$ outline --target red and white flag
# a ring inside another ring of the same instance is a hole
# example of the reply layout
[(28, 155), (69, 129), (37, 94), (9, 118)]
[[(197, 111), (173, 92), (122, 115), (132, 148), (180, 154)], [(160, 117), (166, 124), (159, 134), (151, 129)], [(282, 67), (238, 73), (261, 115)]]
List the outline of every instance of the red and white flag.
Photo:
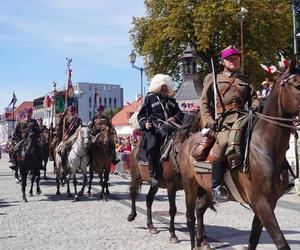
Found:
[(273, 65), (269, 66), (263, 65), (265, 64), (260, 64), (260, 65), (263, 69), (269, 73), (273, 74), (274, 73), (277, 71), (277, 67)]
[(52, 103), (52, 98), (48, 95), (46, 95), (44, 99), (43, 104), (44, 108), (48, 108), (51, 107)]
[(280, 68), (287, 68), (289, 66), (289, 62), (288, 59), (285, 58), (282, 52), (279, 52), (280, 56), (280, 60), (279, 64)]

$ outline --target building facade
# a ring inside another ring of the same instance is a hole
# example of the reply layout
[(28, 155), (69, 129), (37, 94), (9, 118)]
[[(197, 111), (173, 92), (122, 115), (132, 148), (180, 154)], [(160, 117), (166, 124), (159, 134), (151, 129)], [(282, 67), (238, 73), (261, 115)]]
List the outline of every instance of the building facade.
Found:
[[(68, 107), (72, 105), (75, 106), (79, 117), (81, 118), (83, 122), (87, 124), (96, 113), (96, 109), (100, 104), (104, 106), (106, 111), (111, 110), (113, 111), (118, 108), (123, 108), (123, 89), (120, 85), (110, 84), (104, 84), (83, 82), (79, 82), (74, 84), (73, 83), (74, 93), (72, 97), (68, 97)], [(55, 127), (59, 123), (60, 115), (62, 114), (58, 109), (53, 107), (53, 102), (50, 107), (45, 107), (44, 102), (45, 96), (37, 98), (33, 101), (33, 117), (36, 119), (43, 118), (43, 124), (50, 128), (51, 121)], [(55, 99), (57, 104), (59, 99), (65, 101), (65, 91), (57, 91)]]

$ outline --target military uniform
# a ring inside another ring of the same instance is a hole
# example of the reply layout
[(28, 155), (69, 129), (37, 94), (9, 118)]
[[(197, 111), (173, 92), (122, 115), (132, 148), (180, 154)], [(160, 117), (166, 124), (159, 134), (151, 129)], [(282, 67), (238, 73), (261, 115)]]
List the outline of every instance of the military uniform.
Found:
[(31, 141), (30, 145), (30, 149), (31, 153), (42, 169), (42, 165), (40, 157), (40, 149), (38, 144), (40, 136), (41, 131), (38, 124), (36, 120), (32, 118), (27, 119), (19, 122), (16, 127), (13, 137), (14, 141), (18, 144), (15, 146), (14, 155), (14, 160), (16, 164), (16, 159), (19, 152), (22, 146), (26, 139), (30, 137)]
[[(160, 163), (159, 159), (160, 155), (161, 145), (167, 134), (170, 127), (165, 125), (162, 121), (166, 122), (169, 118), (173, 117), (177, 123), (181, 123), (183, 115), (175, 99), (171, 97), (167, 96), (164, 97), (157, 93), (149, 92), (146, 97), (143, 104), (138, 114), (138, 120), (139, 124), (142, 129), (143, 133), (138, 154), (138, 159), (141, 161), (148, 161), (149, 167), (149, 172), (151, 177), (158, 179), (161, 174), (159, 169)], [(145, 123), (152, 123), (152, 128), (146, 130)]]
[[(116, 154), (116, 150), (114, 138), (115, 131), (112, 124), (110, 120), (106, 115), (102, 113), (104, 110), (104, 106), (102, 111), (101, 106), (100, 108), (101, 110), (99, 114), (92, 118), (91, 123), (91, 133), (93, 137), (92, 141), (92, 145), (90, 148), (89, 154), (90, 158), (90, 162), (93, 162), (93, 156), (95, 147), (95, 143), (97, 143), (98, 134), (104, 129), (106, 129), (107, 126), (110, 130), (111, 135), (108, 144), (109, 142), (109, 148), (111, 153), (113, 157), (113, 164), (116, 165), (120, 160), (117, 159)], [(99, 107), (98, 110), (99, 112)]]
[[(217, 87), (222, 100), (217, 95), (217, 113), (219, 129), (216, 134), (216, 142), (212, 149), (211, 154), (215, 160), (225, 160), (225, 153), (227, 146), (228, 137), (230, 129), (235, 121), (247, 112), (246, 109), (246, 104), (255, 109), (259, 107), (260, 103), (256, 95), (256, 91), (245, 76), (238, 72), (233, 73), (225, 69), (222, 73), (217, 75)], [(205, 78), (204, 87), (201, 98), (200, 112), (201, 112), (202, 127), (209, 127), (214, 121), (214, 94), (213, 77), (211, 73)], [(226, 111), (226, 115), (220, 116)]]

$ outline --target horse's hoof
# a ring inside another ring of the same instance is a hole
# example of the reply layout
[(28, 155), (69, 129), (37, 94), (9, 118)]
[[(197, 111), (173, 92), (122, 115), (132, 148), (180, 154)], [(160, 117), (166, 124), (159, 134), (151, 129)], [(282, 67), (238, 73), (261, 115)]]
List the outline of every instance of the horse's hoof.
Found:
[(78, 196), (83, 196), (83, 192), (81, 190), (79, 193), (78, 191)]
[(36, 192), (39, 196), (41, 193), (41, 189), (39, 188), (37, 188)]
[(33, 192), (31, 191), (30, 190), (29, 194), (32, 198), (33, 195)]
[(22, 198), (22, 202), (28, 202), (27, 198), (24, 196)]
[(56, 191), (56, 195), (60, 195), (60, 191)]
[(150, 234), (158, 234), (158, 230), (154, 227), (150, 228), (149, 229)]
[(48, 180), (49, 179), (45, 176), (44, 175), (44, 180)]
[(171, 242), (169, 243), (175, 244), (179, 243), (178, 237), (176, 236), (172, 236), (174, 237), (170, 237), (169, 241)]
[(211, 250), (211, 247), (208, 245), (202, 245), (204, 246), (196, 247), (195, 250)]
[(87, 195), (91, 195), (91, 191), (86, 192), (89, 194)]
[(133, 219), (135, 219), (137, 215), (135, 214), (136, 215), (130, 214), (127, 218), (128, 221), (131, 222), (135, 220)]
[(106, 195), (109, 195), (110, 193), (110, 191), (108, 189), (106, 192)]
[(75, 201), (79, 201), (79, 199), (78, 195), (75, 195)]

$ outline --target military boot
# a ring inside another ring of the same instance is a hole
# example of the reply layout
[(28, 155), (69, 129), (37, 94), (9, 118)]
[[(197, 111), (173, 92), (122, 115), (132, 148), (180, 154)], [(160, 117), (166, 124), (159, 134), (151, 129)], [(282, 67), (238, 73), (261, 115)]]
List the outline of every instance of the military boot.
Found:
[(212, 196), (213, 202), (217, 202), (220, 203), (225, 202), (229, 200), (228, 196), (228, 192), (226, 187), (221, 185), (223, 184), (222, 183), (224, 175), (224, 169), (223, 162), (219, 160), (216, 160), (212, 162)]
[(157, 172), (155, 167), (156, 165), (154, 164), (159, 164), (157, 160), (155, 159), (151, 159), (154, 157), (150, 157), (148, 158), (149, 174), (150, 178), (149, 183), (152, 187), (157, 186), (159, 183), (156, 173)]

